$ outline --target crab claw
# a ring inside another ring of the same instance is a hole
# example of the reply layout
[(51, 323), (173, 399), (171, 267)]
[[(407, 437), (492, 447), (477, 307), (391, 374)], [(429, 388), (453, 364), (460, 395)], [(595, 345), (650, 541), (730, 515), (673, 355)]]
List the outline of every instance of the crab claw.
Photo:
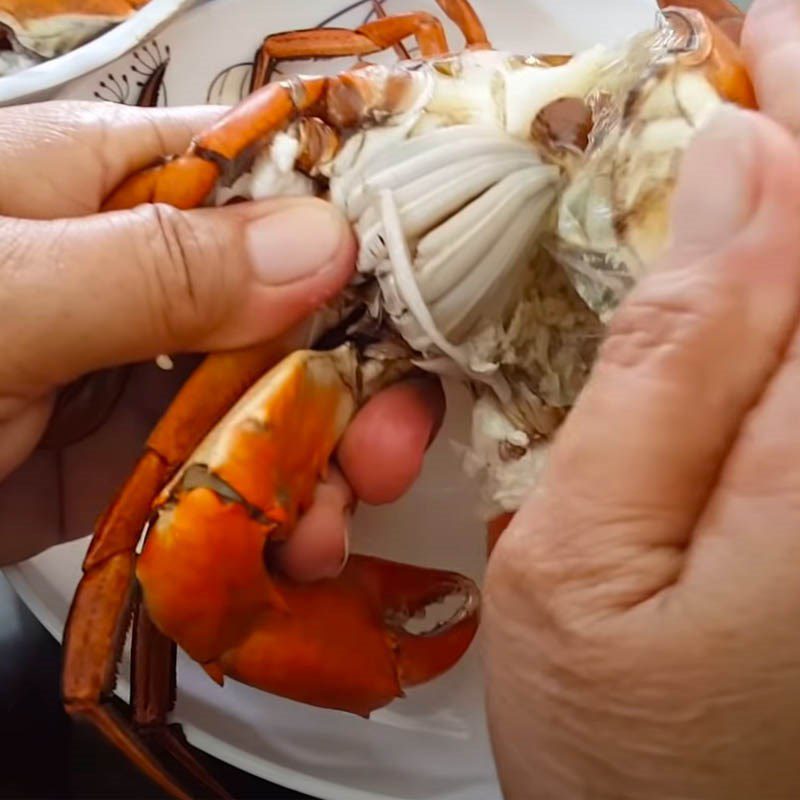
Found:
[[(290, 538), (299, 517), (308, 509), (319, 476), (323, 474), (341, 435), (359, 405), (358, 399), (394, 376), (393, 366), (380, 363), (376, 374), (361, 371), (356, 350), (349, 344), (335, 351), (299, 351), (287, 357), (247, 391), (202, 443), (161, 493), (135, 570), (144, 605), (154, 625), (222, 684), (226, 676), (268, 692), (313, 705), (365, 715), (403, 695), (403, 688), (429, 681), (452, 667), (469, 647), (478, 626), (479, 591), (471, 581), (456, 574), (353, 555), (338, 577), (307, 585), (291, 581), (272, 564), (273, 547)], [(435, 603), (453, 603), (458, 606), (447, 621), (416, 633), (411, 628)]]
[[(364, 588), (371, 601), (382, 616), (388, 635), (393, 639), (398, 676), (402, 687), (411, 687), (429, 681), (450, 669), (469, 647), (478, 626), (480, 594), (476, 585), (466, 577), (455, 573), (424, 568), (368, 557), (353, 557), (348, 567)], [(442, 610), (449, 615), (440, 620), (428, 619), (428, 611), (433, 618), (434, 605), (450, 605)], [(413, 633), (412, 623), (421, 630)]]
[[(216, 667), (219, 678), (223, 674), (257, 688), (308, 704), (347, 711), (366, 717), (373, 711), (403, 696), (403, 688), (429, 681), (451, 668), (469, 648), (478, 627), (479, 591), (471, 581), (456, 574), (385, 561), (373, 557), (353, 555), (339, 578), (303, 585), (276, 578), (277, 587), (287, 608), (267, 610), (245, 639), (221, 655)], [(437, 602), (458, 598), (458, 607), (448, 620), (428, 631), (413, 634), (406, 625)]]

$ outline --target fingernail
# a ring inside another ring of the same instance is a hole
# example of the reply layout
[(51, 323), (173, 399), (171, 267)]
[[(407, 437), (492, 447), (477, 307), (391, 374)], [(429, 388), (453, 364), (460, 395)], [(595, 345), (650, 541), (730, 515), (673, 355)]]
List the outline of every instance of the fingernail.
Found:
[(291, 283), (308, 278), (321, 271), (332, 261), (345, 240), (346, 224), (337, 210), (319, 200), (299, 203), (293, 203), (285, 209), (249, 223), (246, 232), (246, 244), (256, 277), (261, 283), (274, 286)]
[(753, 116), (748, 112), (726, 105), (719, 109), (697, 135), (684, 157), (673, 202), (673, 241), (680, 250), (709, 253), (723, 248), (746, 224), (756, 210), (758, 189), (757, 164), (758, 160), (757, 129)]

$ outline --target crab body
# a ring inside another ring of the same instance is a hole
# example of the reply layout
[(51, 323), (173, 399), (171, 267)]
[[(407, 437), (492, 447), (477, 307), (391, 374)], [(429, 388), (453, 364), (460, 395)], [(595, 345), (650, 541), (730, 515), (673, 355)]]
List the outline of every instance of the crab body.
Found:
[(486, 516), (517, 509), (543, 467), (548, 441), (585, 383), (608, 317), (658, 256), (668, 237), (669, 203), (681, 156), (697, 131), (724, 102), (753, 105), (752, 90), (731, 62), (717, 63), (727, 41), (697, 11), (673, 11), (657, 27), (616, 48), (597, 46), (570, 59), (526, 56), (484, 49), (385, 66), (372, 64), (357, 71), (358, 81), (369, 87), (359, 102), (328, 100), (327, 120), (304, 115), (277, 133), (243, 174), (216, 187), (205, 201), (212, 204), (284, 194), (317, 194), (339, 206), (355, 227), (360, 245), (357, 273), (346, 309), (366, 307), (377, 337), (405, 347), (417, 367), (468, 382), (476, 397), (472, 443), (464, 459), (467, 470), (480, 479)]

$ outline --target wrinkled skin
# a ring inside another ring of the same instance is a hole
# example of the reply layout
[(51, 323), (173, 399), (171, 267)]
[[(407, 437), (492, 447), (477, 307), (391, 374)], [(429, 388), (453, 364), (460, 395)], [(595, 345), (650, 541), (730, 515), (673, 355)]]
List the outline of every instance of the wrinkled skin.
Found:
[(797, 634), (800, 617), (800, 442), (797, 435), (800, 329), (800, 105), (796, 76), (800, 71), (800, 6), (791, 0), (756, 0), (743, 39), (763, 115), (729, 110), (700, 135), (686, 157), (674, 206), (673, 243), (667, 254), (617, 313), (592, 379), (558, 437), (544, 481), (504, 535), (491, 561), (486, 591), (487, 683), (492, 734), (502, 785), (509, 800), (593, 798), (711, 800), (787, 800), (800, 796), (800, 639)]
[[(109, 104), (54, 103), (0, 110), (0, 334), (4, 356), (0, 369), (0, 481), (0, 564), (19, 561), (64, 539), (87, 535), (106, 502), (129, 471), (148, 434), (197, 359), (186, 355), (173, 372), (162, 372), (151, 361), (159, 353), (192, 353), (244, 345), (276, 337), (291, 345), (301, 333), (302, 321), (350, 280), (354, 266), (354, 238), (337, 212), (320, 201), (284, 200), (183, 213), (154, 207), (106, 215), (94, 215), (102, 200), (122, 177), (164, 153), (184, 150), (192, 135), (222, 113), (214, 108), (172, 110), (124, 108)], [(343, 437), (334, 469), (284, 555), (286, 569), (296, 578), (309, 579), (338, 573), (346, 554), (347, 521), (357, 498), (375, 504), (394, 501), (414, 480), (445, 408), (441, 389), (436, 382), (413, 380), (396, 386), (369, 402)], [(57, 389), (94, 370), (140, 361), (110, 419), (88, 438), (60, 453), (34, 450), (51, 418)]]

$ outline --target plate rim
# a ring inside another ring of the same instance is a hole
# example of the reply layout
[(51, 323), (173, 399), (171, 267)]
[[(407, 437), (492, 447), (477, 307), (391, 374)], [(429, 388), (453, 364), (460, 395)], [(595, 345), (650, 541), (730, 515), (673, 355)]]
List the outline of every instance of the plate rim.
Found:
[(0, 78), (0, 105), (19, 103), (26, 100), (32, 100), (49, 91), (54, 91), (73, 81), (101, 68), (122, 57), (156, 33), (182, 11), (197, 3), (202, 4), (208, 0), (151, 0), (148, 4), (126, 20), (85, 44), (61, 56)]

